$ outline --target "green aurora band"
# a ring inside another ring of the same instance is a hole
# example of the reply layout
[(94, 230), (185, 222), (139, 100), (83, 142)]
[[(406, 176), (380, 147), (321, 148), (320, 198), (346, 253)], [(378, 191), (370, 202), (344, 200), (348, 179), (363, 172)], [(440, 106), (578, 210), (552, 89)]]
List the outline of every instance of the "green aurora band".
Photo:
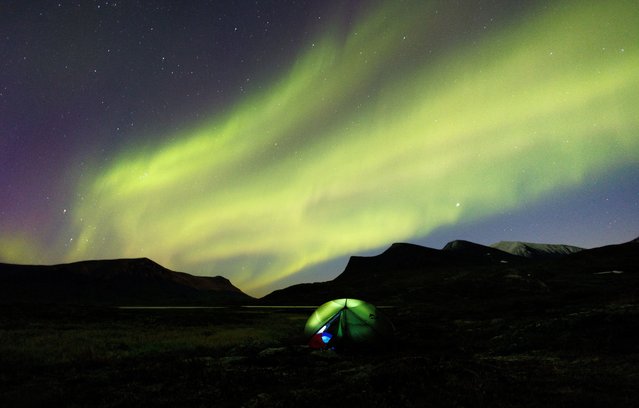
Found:
[(310, 45), (278, 82), (238, 103), (235, 108), (191, 129), (164, 139), (174, 141), (151, 148), (136, 147), (118, 157), (110, 168), (94, 172), (80, 183), (77, 194), (83, 197), (70, 212), (75, 220), (68, 228), (75, 238), (66, 260), (147, 256), (168, 267), (198, 274), (220, 273), (254, 296), (294, 282), (296, 272), (335, 258), (426, 235), (438, 227), (481, 218), (541, 198), (558, 189), (577, 186), (589, 176), (639, 163), (639, 11), (633, 1), (561, 1), (481, 37), (475, 45), (467, 41), (429, 55), (424, 48), (435, 44), (441, 25), (433, 24), (434, 4), (385, 4), (344, 34), (335, 29)]

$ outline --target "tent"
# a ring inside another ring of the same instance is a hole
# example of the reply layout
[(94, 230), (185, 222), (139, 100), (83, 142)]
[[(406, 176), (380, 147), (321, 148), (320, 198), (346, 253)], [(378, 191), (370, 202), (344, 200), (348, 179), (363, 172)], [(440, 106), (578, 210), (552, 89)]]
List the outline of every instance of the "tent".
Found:
[(317, 308), (307, 321), (305, 328), (305, 334), (309, 341), (309, 347), (317, 349), (327, 349), (348, 347), (350, 345), (375, 345), (384, 344), (392, 339), (394, 328), (389, 319), (379, 312), (376, 307), (366, 302), (356, 299), (344, 298), (329, 301)]

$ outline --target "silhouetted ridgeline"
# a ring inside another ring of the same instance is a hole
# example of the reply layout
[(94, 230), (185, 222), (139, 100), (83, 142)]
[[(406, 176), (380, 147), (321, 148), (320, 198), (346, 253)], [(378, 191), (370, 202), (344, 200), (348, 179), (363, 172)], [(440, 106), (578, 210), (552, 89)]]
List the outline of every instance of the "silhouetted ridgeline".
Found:
[(381, 254), (370, 257), (352, 256), (342, 273), (332, 281), (297, 285), (273, 292), (259, 300), (265, 304), (320, 304), (333, 298), (346, 297), (358, 297), (376, 304), (398, 305), (429, 304), (438, 308), (462, 306), (469, 311), (514, 304), (543, 307), (580, 298), (584, 301), (601, 301), (605, 298), (636, 299), (639, 292), (639, 243), (636, 239), (627, 243), (591, 249), (583, 249), (566, 245), (515, 243), (501, 243), (490, 247), (466, 241), (452, 241), (440, 250), (409, 244), (394, 244)]
[(544, 259), (553, 258), (557, 258), (574, 253), (581, 252), (583, 248), (569, 245), (555, 244), (545, 244), (511, 241), (501, 241), (490, 246), (492, 247), (516, 255), (528, 258)]
[(635, 300), (639, 295), (639, 241), (635, 239), (627, 243), (591, 249), (562, 245), (503, 242), (490, 246), (459, 240), (448, 243), (441, 250), (404, 243), (395, 243), (381, 254), (370, 257), (352, 256), (341, 274), (331, 281), (296, 285), (276, 291), (258, 300), (245, 294), (223, 277), (202, 277), (169, 270), (146, 258), (91, 261), (49, 266), (0, 264), (0, 303), (51, 303), (117, 305), (231, 305), (258, 303), (268, 305), (318, 305), (335, 298), (361, 298), (378, 305), (430, 305), (434, 308), (456, 308), (471, 312), (488, 308), (543, 307), (574, 301), (593, 302)]
[(209, 277), (195, 276), (185, 273), (172, 271), (146, 258), (133, 259), (99, 260), (47, 266), (0, 264), (0, 303), (59, 303), (82, 304), (131, 305), (219, 305), (251, 303), (254, 299), (245, 294), (224, 277)]

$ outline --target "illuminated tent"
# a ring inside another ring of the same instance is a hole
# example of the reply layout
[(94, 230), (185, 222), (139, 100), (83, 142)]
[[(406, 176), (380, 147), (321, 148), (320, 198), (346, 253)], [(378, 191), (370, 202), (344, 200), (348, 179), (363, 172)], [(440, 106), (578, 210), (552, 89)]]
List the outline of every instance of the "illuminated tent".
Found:
[(308, 319), (305, 328), (305, 334), (308, 339), (310, 348), (322, 349), (341, 348), (351, 345), (356, 345), (360, 346), (386, 344), (392, 337), (394, 328), (390, 320), (380, 313), (376, 307), (361, 300), (344, 298), (330, 301), (320, 306)]

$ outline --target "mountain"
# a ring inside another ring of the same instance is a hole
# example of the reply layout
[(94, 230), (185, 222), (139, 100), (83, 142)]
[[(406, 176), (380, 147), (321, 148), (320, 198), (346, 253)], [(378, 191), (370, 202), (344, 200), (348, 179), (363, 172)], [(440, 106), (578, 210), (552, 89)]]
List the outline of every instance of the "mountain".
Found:
[(334, 298), (346, 297), (361, 298), (380, 305), (406, 305), (427, 304), (433, 308), (464, 308), (466, 312), (488, 308), (547, 307), (557, 302), (614, 299), (622, 303), (639, 297), (639, 238), (626, 243), (590, 249), (561, 245), (502, 242), (490, 247), (463, 240), (451, 241), (440, 250), (407, 243), (396, 243), (377, 256), (352, 256), (341, 274), (331, 281), (301, 284), (278, 290), (258, 300), (246, 295), (223, 277), (202, 277), (169, 270), (146, 258), (90, 261), (48, 266), (0, 264), (0, 303), (61, 303), (115, 305), (230, 305), (258, 303), (268, 305), (317, 305)]
[(501, 241), (491, 245), (491, 247), (511, 254), (529, 258), (544, 259), (551, 258), (556, 258), (583, 250), (583, 248), (569, 245), (557, 244), (547, 244), (511, 241)]
[(467, 241), (451, 241), (441, 250), (403, 243), (395, 244), (379, 255), (368, 257), (352, 256), (343, 272), (332, 281), (302, 284), (275, 291), (259, 300), (263, 304), (320, 304), (334, 298), (346, 297), (361, 298), (377, 304), (400, 306), (426, 304), (435, 310), (444, 308), (463, 309), (465, 313), (491, 308), (502, 310), (515, 310), (519, 308), (551, 307), (551, 305), (574, 301), (599, 302), (605, 299), (617, 299), (622, 302), (639, 297), (639, 242), (636, 240), (623, 244), (591, 249), (585, 249), (564, 245), (534, 244), (503, 245), (506, 249), (527, 248), (526, 257)]
[(498, 248), (486, 246), (468, 241), (464, 240), (455, 240), (450, 242), (449, 242), (443, 247), (443, 251), (448, 251), (468, 256), (480, 257), (486, 259), (488, 259), (502, 263), (522, 261), (520, 255), (507, 252)]
[(474, 266), (481, 265), (492, 265), (496, 263), (504, 263), (522, 261), (522, 258), (500, 250), (463, 240), (457, 240), (448, 243), (442, 250), (406, 243), (396, 243), (379, 255), (368, 257), (352, 256), (343, 272), (335, 279), (340, 281), (357, 279), (358, 275), (369, 279), (390, 270), (395, 271), (422, 269), (470, 265)]
[[(333, 298), (346, 297), (354, 297), (391, 304), (400, 304), (406, 301), (418, 301), (421, 296), (431, 296), (442, 287), (467, 276), (470, 273), (490, 273), (495, 270), (501, 270), (513, 263), (530, 262), (527, 259), (467, 241), (454, 241), (441, 250), (405, 243), (396, 243), (380, 254), (371, 257), (351, 256), (343, 272), (332, 281), (297, 285), (276, 291), (260, 299), (261, 304), (295, 304), (322, 303)], [(422, 292), (425, 287), (430, 294)]]
[(561, 266), (572, 265), (576, 264), (581, 266), (581, 270), (595, 273), (607, 270), (618, 270), (632, 272), (639, 272), (638, 268), (639, 252), (639, 237), (626, 243), (610, 245), (578, 251), (560, 259), (558, 263)]
[(174, 272), (146, 258), (133, 259), (95, 260), (48, 266), (0, 264), (0, 302), (5, 303), (25, 302), (124, 305), (168, 305), (172, 304), (189, 305), (212, 305), (250, 303), (253, 299), (231, 284), (229, 280), (220, 276), (212, 277), (195, 276), (181, 272)]

